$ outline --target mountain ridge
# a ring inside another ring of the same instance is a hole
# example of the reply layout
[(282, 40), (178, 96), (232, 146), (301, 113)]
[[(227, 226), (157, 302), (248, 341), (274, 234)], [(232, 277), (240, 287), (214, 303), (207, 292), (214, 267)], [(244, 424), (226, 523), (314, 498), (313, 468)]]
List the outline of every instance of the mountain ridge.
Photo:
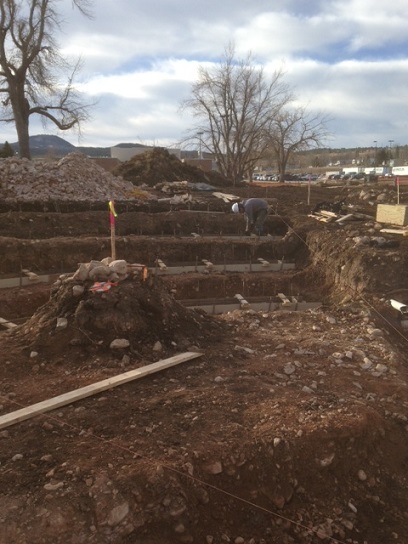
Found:
[[(55, 156), (62, 156), (75, 151), (81, 152), (89, 156), (96, 157), (111, 157), (111, 147), (129, 147), (133, 146), (138, 147), (149, 147), (142, 144), (120, 143), (110, 147), (86, 146), (76, 146), (58, 136), (54, 135), (38, 134), (29, 137), (30, 150), (32, 157)], [(18, 142), (14, 142), (9, 144), (15, 152), (18, 152), (19, 148)]]

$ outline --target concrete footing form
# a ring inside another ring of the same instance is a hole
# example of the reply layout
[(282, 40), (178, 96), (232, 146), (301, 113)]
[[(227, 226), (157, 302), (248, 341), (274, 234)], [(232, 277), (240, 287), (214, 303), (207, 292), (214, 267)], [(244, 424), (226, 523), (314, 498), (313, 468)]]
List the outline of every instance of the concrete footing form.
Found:
[(316, 309), (322, 306), (322, 302), (299, 302), (295, 297), (287, 298), (284, 294), (280, 293), (275, 297), (249, 297), (246, 299), (239, 294), (235, 295), (233, 299), (205, 300), (179, 300), (180, 303), (189, 308), (200, 309), (211, 315), (226, 313), (236, 310), (249, 310), (269, 312), (278, 310), (293, 311), (304, 311), (312, 309)]
[[(276, 271), (291, 270), (295, 269), (295, 263), (287, 263), (283, 261), (269, 262), (264, 259), (259, 258), (256, 263), (246, 263), (214, 264), (206, 259), (202, 259), (200, 264), (182, 264), (178, 266), (167, 266), (160, 258), (156, 262), (156, 266), (148, 267), (151, 273), (155, 275), (179, 275), (189, 273), (200, 273), (207, 274), (212, 272), (247, 273), (271, 272)], [(5, 288), (25, 287), (37, 283), (51, 283), (57, 280), (60, 274), (36, 274), (25, 270), (20, 276), (0, 279), (0, 289)]]

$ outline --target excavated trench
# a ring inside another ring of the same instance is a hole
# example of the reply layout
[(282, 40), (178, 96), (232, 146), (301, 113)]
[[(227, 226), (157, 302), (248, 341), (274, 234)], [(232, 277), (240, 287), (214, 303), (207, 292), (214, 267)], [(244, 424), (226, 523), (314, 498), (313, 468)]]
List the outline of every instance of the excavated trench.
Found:
[[(69, 214), (54, 213), (38, 214), (29, 212), (10, 215), (7, 224), (1, 225), (4, 237), (0, 239), (4, 257), (0, 264), (0, 288), (33, 286), (39, 283), (50, 284), (61, 274), (73, 272), (80, 262), (99, 261), (111, 255), (113, 242), (117, 259), (123, 259), (130, 263), (142, 263), (150, 269), (150, 274), (161, 277), (178, 300), (189, 301), (211, 299), (212, 303), (233, 298), (238, 294), (248, 300), (254, 297), (271, 303), (280, 292), (299, 301), (321, 301), (324, 295), (320, 273), (305, 274), (304, 269), (309, 263), (309, 255), (305, 240), (291, 229), (289, 218), (270, 214), (265, 225), (265, 235), (258, 237), (244, 236), (244, 218), (223, 211), (213, 212), (181, 210), (177, 212), (156, 213), (134, 212), (123, 213), (118, 220), (114, 237), (107, 236), (106, 213), (98, 211)], [(19, 308), (6, 317), (19, 317), (16, 313), (27, 315), (36, 308)], [(47, 292), (45, 288), (43, 296), (36, 296), (36, 304), (46, 301)], [(17, 232), (19, 237), (6, 237)]]
[[(221, 530), (226, 535), (206, 542), (233, 541), (241, 525), (254, 535), (262, 534), (265, 542), (278, 542), (273, 535), (290, 531), (281, 521), (290, 518), (302, 504), (302, 526), (294, 528), (292, 537), (280, 541), (310, 543), (338, 538), (345, 542), (348, 534), (361, 541), (349, 519), (350, 513), (337, 507), (358, 495), (360, 510), (368, 501), (365, 490), (357, 491), (356, 475), (362, 467), (382, 476), (380, 462), (387, 461), (403, 442), (396, 430), (382, 442), (382, 420), (353, 384), (363, 380), (360, 367), (346, 360), (344, 370), (339, 362), (332, 363), (318, 351), (324, 343), (313, 336), (320, 333), (325, 342), (330, 331), (324, 316), (317, 322), (305, 319), (298, 325), (288, 312), (278, 316), (262, 316), (272, 323), (251, 347), (259, 350), (259, 357), (248, 358), (248, 351), (241, 354), (243, 339), (234, 337), (218, 357), (214, 349), (198, 370), (175, 371), (171, 381), (158, 377), (145, 384), (139, 396), (121, 391), (120, 401), (101, 415), (101, 402), (87, 405), (87, 427), (104, 436), (117, 435), (120, 409), (124, 407), (124, 422), (129, 415), (124, 441), (149, 454), (149, 459), (127, 469), (121, 450), (113, 461), (111, 448), (104, 459), (100, 440), (92, 452), (82, 434), (74, 456), (77, 467), (83, 457), (105, 468), (108, 457), (121, 494), (137, 481), (143, 494), (152, 493), (136, 506), (146, 517), (157, 500), (158, 538), (150, 542), (200, 542)], [(239, 295), (250, 304), (264, 300), (271, 307), (286, 295), (291, 310), (301, 309), (301, 303), (329, 302), (335, 292), (360, 293), (369, 288), (381, 292), (400, 286), (406, 269), (406, 260), (395, 261), (392, 274), (384, 275), (377, 253), (357, 252), (346, 242), (347, 232), (324, 230), (283, 215), (268, 215), (265, 237), (249, 238), (243, 235), (243, 218), (228, 212), (229, 206), (218, 205), (220, 209), (135, 211), (122, 210), (117, 219), (114, 243), (116, 258), (148, 266), (151, 278), (159, 277), (178, 300), (191, 305), (231, 301)], [(49, 298), (50, 285), (59, 274), (75, 271), (79, 263), (103, 259), (111, 255), (112, 243), (106, 211), (92, 210), (88, 212), (62, 213), (18, 212), (0, 216), (0, 281), (18, 280), (10, 304), (2, 303), (2, 318), (28, 317)], [(171, 462), (179, 449), (195, 451), (185, 470), (203, 462), (204, 474), (196, 473), (230, 492), (281, 511), (285, 504), (284, 517), (270, 518), (237, 503), (231, 507), (228, 499), (203, 492), (197, 502), (200, 488), (162, 475), (162, 468), (151, 475), (149, 460), (163, 456)], [(316, 401), (298, 389), (281, 387), (281, 381), (294, 382), (302, 370), (301, 386), (307, 386), (319, 377), (322, 389)], [(132, 511), (135, 527), (117, 537), (116, 542), (131, 542), (138, 529), (147, 540), (154, 530), (147, 518), (140, 521)], [(88, 358), (94, 347), (84, 350), (86, 360), (72, 358), (80, 371), (64, 365), (66, 383), (92, 370)], [(358, 332), (346, 336), (343, 324), (344, 352), (363, 326), (357, 311), (346, 315)], [(378, 516), (376, 512), (356, 518), (369, 539)], [(293, 358), (301, 361), (293, 379), (283, 374), (281, 367), (288, 370), (286, 350), (293, 348)], [(262, 345), (276, 331), (275, 344), (286, 343), (287, 349), (275, 351), (276, 359), (271, 359), (270, 348)], [(278, 433), (293, 427), (294, 456)], [(201, 538), (191, 539), (187, 527), (173, 521), (183, 517), (197, 524), (190, 530)], [(257, 320), (246, 314), (241, 332), (248, 335)], [(393, 500), (382, 488), (374, 491), (383, 497), (389, 510)], [(45, 382), (50, 363), (35, 370)], [(230, 458), (220, 474), (217, 459)], [(334, 511), (343, 524), (338, 528), (330, 518)], [(91, 496), (88, 488), (77, 492), (80, 499)], [(85, 414), (75, 407), (69, 421)], [(350, 395), (344, 385), (350, 365)], [(122, 361), (111, 356), (115, 374)], [(324, 527), (313, 526), (314, 520), (329, 520)], [(115, 531), (109, 524), (100, 523), (101, 531)], [(45, 283), (33, 279), (33, 275), (50, 277)], [(32, 465), (26, 479), (31, 493)], [(50, 338), (50, 354), (53, 337), (45, 331), (43, 340)], [(32, 388), (34, 366), (27, 379)], [(144, 482), (143, 462), (150, 479)], [(332, 466), (329, 454), (333, 451), (337, 454)], [(97, 496), (97, 477), (91, 491)], [(383, 458), (376, 450), (387, 447)], [(100, 372), (100, 361), (96, 359), (95, 368)], [(169, 502), (171, 514), (165, 513)], [(306, 428), (304, 436), (297, 431)], [(310, 350), (308, 342), (315, 341)]]
[[(114, 238), (110, 230), (108, 212), (97, 209), (70, 212), (12, 211), (0, 215), (0, 287), (16, 289), (15, 297), (21, 298), (23, 304), (6, 306), (2, 313), (8, 312), (7, 318), (28, 316), (35, 310), (36, 305), (45, 301), (47, 294), (45, 285), (41, 296), (36, 276), (51, 284), (60, 274), (73, 273), (81, 262), (99, 261), (111, 255), (113, 239), (117, 259), (123, 259), (130, 263), (142, 263), (149, 268), (151, 274), (161, 276), (178, 301), (210, 300), (226, 301), (239, 294), (247, 300), (254, 297), (263, 298), (266, 302), (275, 301), (280, 292), (301, 302), (325, 302), (330, 300), (334, 292), (391, 291), (400, 286), (400, 280), (405, 274), (405, 259), (393, 260), (394, 273), (386, 276), (380, 272), (385, 263), (378, 253), (356, 252), (347, 240), (347, 230), (337, 230), (336, 234), (317, 225), (304, 222), (304, 216), (290, 216), (271, 211), (265, 223), (265, 235), (255, 238), (244, 236), (244, 217), (230, 213), (230, 205), (217, 200), (193, 209), (163, 209), (163, 204), (150, 205), (150, 211), (146, 211), (146, 204), (139, 205), (139, 210), (123, 205), (116, 221)], [(37, 294), (31, 298), (36, 301), (30, 306), (23, 286), (36, 287)]]

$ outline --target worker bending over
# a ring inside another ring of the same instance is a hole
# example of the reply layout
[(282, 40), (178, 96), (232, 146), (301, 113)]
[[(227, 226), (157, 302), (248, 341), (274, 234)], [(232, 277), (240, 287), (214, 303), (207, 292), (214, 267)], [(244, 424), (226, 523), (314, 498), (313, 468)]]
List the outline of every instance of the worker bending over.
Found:
[(253, 232), (259, 236), (263, 235), (263, 226), (268, 213), (268, 204), (265, 200), (258, 198), (250, 198), (238, 203), (234, 203), (231, 210), (235, 213), (244, 213), (246, 224), (245, 234), (250, 236)]

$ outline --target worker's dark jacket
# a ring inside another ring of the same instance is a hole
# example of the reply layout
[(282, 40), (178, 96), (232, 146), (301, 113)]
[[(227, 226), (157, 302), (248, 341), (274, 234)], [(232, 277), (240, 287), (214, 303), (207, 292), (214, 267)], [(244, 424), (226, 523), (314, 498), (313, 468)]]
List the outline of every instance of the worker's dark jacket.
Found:
[(258, 198), (251, 198), (241, 202), (242, 206), (243, 204), (245, 215), (246, 213), (247, 219), (249, 224), (254, 224), (256, 220), (259, 211), (264, 210), (268, 211), (268, 204), (265, 200)]

